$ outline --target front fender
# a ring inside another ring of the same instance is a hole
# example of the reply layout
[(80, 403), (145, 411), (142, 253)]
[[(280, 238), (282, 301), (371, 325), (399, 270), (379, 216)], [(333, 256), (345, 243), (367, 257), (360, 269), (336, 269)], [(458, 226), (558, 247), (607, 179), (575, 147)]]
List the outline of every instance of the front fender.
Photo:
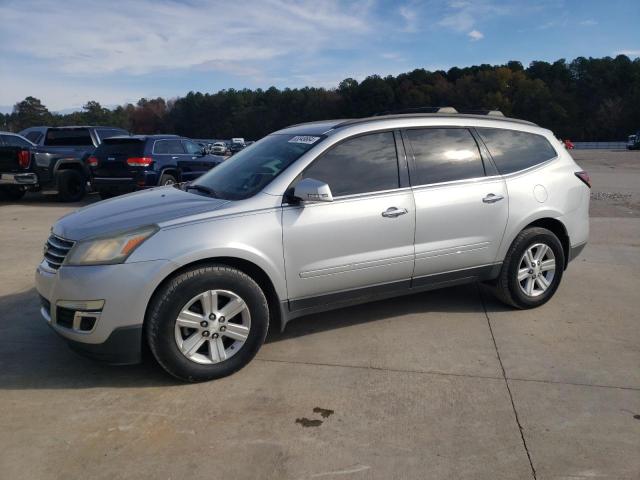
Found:
[[(278, 209), (249, 214), (227, 217), (161, 229), (132, 254), (129, 261), (136, 262), (162, 258), (170, 261), (179, 268), (195, 262), (224, 257), (234, 258), (253, 263), (267, 274), (271, 281), (279, 298), (287, 299), (282, 238), (281, 215)], [(248, 233), (247, 225), (251, 226)]]

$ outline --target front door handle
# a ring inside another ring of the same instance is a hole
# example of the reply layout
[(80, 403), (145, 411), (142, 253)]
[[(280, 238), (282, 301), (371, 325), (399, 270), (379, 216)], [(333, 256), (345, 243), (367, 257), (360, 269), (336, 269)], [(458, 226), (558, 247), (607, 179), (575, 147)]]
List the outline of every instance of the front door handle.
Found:
[(396, 207), (391, 207), (386, 210), (386, 211), (382, 212), (382, 216), (386, 218), (394, 218), (405, 214), (408, 213), (408, 210), (404, 208), (400, 209)]
[(181, 157), (177, 156), (172, 156), (172, 159), (175, 160), (179, 159)]
[(490, 203), (495, 203), (505, 198), (501, 195), (496, 195), (492, 193), (487, 194), (482, 200), (485, 203), (492, 204)]

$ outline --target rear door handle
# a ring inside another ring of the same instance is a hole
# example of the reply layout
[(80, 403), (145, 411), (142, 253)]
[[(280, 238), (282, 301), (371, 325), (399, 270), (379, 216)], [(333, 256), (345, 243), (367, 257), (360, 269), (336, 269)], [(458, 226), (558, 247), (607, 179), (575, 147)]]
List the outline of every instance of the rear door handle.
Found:
[(178, 156), (172, 156), (172, 159), (175, 160), (181, 158)]
[(505, 198), (501, 195), (496, 195), (492, 193), (489, 193), (481, 200), (485, 203), (492, 204), (490, 203), (495, 203)]
[(408, 213), (408, 210), (404, 208), (400, 209), (396, 207), (391, 207), (386, 210), (386, 211), (382, 212), (381, 216), (388, 218), (394, 218), (405, 214)]

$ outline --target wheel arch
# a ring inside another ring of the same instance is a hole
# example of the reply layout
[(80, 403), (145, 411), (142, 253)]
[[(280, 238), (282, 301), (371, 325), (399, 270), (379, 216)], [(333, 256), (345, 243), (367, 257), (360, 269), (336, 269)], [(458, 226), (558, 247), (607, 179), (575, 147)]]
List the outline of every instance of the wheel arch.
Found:
[(565, 225), (558, 219), (549, 217), (545, 217), (536, 220), (530, 223), (523, 228), (523, 230), (532, 227), (539, 227), (547, 229), (556, 235), (562, 244), (564, 256), (564, 268), (566, 269), (569, 261), (570, 249), (570, 239)]
[(175, 277), (189, 270), (196, 268), (214, 264), (219, 265), (223, 265), (238, 269), (253, 279), (261, 288), (267, 298), (269, 310), (269, 317), (272, 322), (277, 322), (279, 328), (284, 328), (284, 317), (281, 305), (281, 300), (276, 290), (272, 280), (265, 270), (255, 263), (249, 260), (243, 258), (230, 256), (216, 256), (206, 258), (198, 259), (182, 265), (165, 276), (155, 287), (147, 303), (144, 319), (144, 324), (146, 324), (149, 312), (150, 306), (158, 293), (163, 287)]
[(160, 180), (163, 174), (170, 174), (174, 176), (178, 182), (180, 182), (182, 177), (181, 172), (181, 170), (176, 166), (166, 166), (161, 168), (159, 173), (158, 176), (158, 185), (160, 182)]
[(556, 235), (561, 243), (565, 259), (564, 260), (564, 269), (566, 269), (569, 261), (570, 249), (570, 238), (565, 224), (559, 219), (549, 215), (544, 215), (537, 218), (530, 218), (524, 221), (518, 228), (514, 229), (512, 235), (505, 244), (500, 258), (503, 259), (518, 235), (525, 229), (533, 227), (539, 227), (547, 229)]
[(68, 170), (77, 170), (86, 178), (88, 177), (86, 167), (79, 159), (67, 159), (63, 158), (56, 161), (54, 169), (54, 175), (61, 171)]

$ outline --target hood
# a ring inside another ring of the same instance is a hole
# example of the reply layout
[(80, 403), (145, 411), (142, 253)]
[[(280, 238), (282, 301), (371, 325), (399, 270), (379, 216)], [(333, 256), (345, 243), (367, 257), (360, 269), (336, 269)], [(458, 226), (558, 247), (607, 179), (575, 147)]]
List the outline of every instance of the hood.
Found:
[(153, 224), (158, 224), (178, 218), (213, 211), (230, 202), (227, 200), (217, 199), (183, 191), (172, 186), (168, 186), (129, 194), (104, 201), (82, 208), (61, 218), (53, 227), (53, 233), (61, 237), (75, 241), (90, 238), (104, 236)]

